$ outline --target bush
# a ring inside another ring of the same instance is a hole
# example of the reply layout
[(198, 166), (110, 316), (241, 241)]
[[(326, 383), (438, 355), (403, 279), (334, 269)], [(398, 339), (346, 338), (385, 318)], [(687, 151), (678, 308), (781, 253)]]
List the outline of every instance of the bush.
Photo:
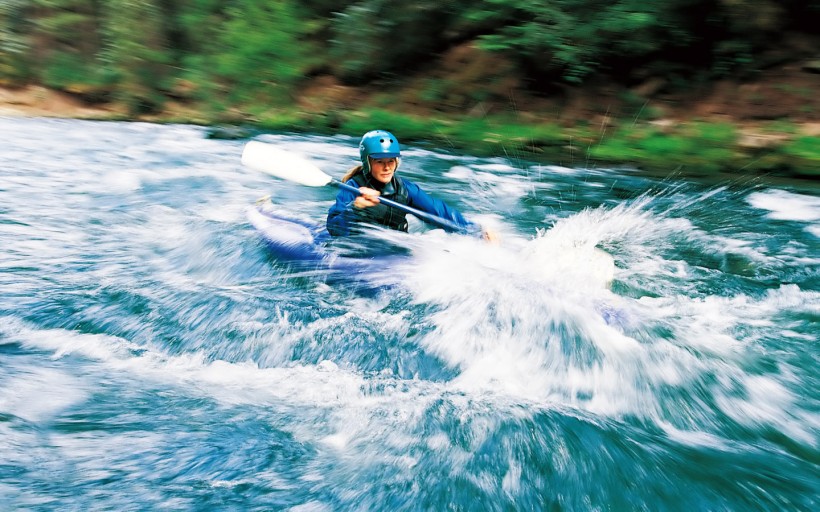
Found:
[(308, 53), (300, 39), (302, 24), (292, 3), (286, 0), (271, 2), (267, 0), (242, 0), (235, 3), (226, 13), (228, 18), (218, 36), (218, 42), (212, 58), (213, 67), (208, 74), (221, 84), (229, 102), (238, 103), (257, 102), (263, 104), (270, 101), (283, 103), (289, 96), (291, 88), (303, 75), (303, 71), (309, 64)]
[(430, 55), (444, 48), (446, 41), (446, 29), (457, 12), (457, 6), (452, 2), (442, 2), (438, 0), (417, 0), (413, 2), (397, 2), (390, 0), (364, 0), (352, 4), (336, 15), (332, 22), (333, 38), (330, 42), (331, 67), (345, 82), (357, 84), (366, 82), (389, 73), (398, 74), (407, 67), (422, 64), (428, 60)]

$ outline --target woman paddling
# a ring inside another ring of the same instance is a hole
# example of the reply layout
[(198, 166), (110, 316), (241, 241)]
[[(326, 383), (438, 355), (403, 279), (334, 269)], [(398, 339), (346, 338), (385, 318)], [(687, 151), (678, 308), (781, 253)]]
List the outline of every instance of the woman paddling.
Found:
[(457, 227), (472, 233), (483, 233), (484, 238), (491, 241), (496, 239), (494, 234), (465, 219), (462, 214), (442, 201), (430, 196), (414, 183), (395, 174), (401, 162), (400, 146), (396, 137), (389, 132), (382, 130), (376, 130), (365, 133), (359, 144), (359, 151), (362, 164), (353, 168), (340, 180), (359, 189), (359, 194), (343, 189), (339, 191), (335, 203), (329, 210), (327, 221), (327, 229), (332, 236), (346, 236), (355, 230), (355, 225), (359, 223), (377, 224), (399, 231), (408, 231), (408, 223), (404, 212), (379, 203), (380, 196), (452, 222)]

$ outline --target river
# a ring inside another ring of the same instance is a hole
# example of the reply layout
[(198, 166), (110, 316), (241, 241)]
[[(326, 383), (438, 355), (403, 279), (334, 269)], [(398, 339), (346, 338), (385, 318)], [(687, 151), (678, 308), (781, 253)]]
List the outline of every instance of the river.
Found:
[[(635, 170), (536, 165), (516, 157), (488, 159), (419, 147), (405, 147), (400, 172), (501, 235), (499, 246), (415, 224), (404, 238), (414, 257), (393, 285), (368, 294), (272, 259), (245, 216), (249, 205), (265, 194), (288, 211), (322, 221), (335, 191), (299, 186), (241, 167), (242, 141), (210, 140), (199, 126), (0, 117), (0, 510), (288, 510), (292, 511), (385, 510), (649, 510), (653, 511), (816, 510), (820, 501), (819, 444), (820, 194), (816, 185), (743, 176), (705, 184), (677, 175), (654, 178)], [(263, 134), (256, 138), (309, 157), (329, 173), (338, 176), (357, 161), (356, 138)], [(553, 271), (566, 245), (600, 247), (614, 256), (617, 268), (611, 290), (591, 284), (581, 269)]]

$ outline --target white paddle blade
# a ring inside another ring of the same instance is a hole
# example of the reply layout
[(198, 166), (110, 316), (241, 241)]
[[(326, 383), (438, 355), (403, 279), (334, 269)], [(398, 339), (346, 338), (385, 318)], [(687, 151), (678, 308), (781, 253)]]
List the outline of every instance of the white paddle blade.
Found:
[(242, 156), (242, 164), (252, 169), (266, 173), (276, 177), (304, 185), (316, 187), (329, 184), (332, 178), (302, 156), (285, 151), (269, 144), (257, 141), (251, 141), (246, 144)]

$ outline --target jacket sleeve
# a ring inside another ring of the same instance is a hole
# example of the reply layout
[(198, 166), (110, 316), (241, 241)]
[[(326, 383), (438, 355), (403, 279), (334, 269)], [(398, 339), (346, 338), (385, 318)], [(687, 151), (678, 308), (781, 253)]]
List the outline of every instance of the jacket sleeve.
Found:
[[(356, 216), (356, 214), (353, 209), (353, 203), (357, 196), (351, 191), (340, 189), (337, 194), (335, 203), (330, 208), (328, 214), (326, 224), (328, 232), (333, 236), (348, 236), (350, 233), (350, 227)], [(358, 184), (353, 180), (349, 180), (347, 184), (358, 188)]]
[(451, 207), (444, 202), (429, 195), (425, 192), (416, 184), (408, 180), (401, 178), (408, 193), (410, 206), (441, 218), (448, 220), (465, 229), (472, 234), (479, 234), (482, 230), (481, 226), (468, 220), (457, 210)]

